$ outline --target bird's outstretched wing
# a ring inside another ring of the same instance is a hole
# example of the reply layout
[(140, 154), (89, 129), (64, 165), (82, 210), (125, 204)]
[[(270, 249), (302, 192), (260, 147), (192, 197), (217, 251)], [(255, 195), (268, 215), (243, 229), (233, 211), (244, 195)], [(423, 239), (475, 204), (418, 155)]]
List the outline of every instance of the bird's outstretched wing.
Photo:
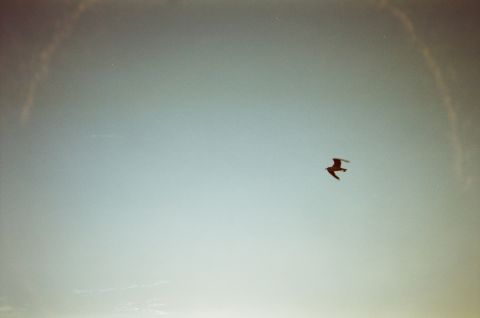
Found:
[(340, 178), (333, 172), (335, 171), (327, 170), (332, 176), (338, 180), (340, 180)]
[(334, 163), (332, 167), (335, 169), (337, 169), (341, 167), (341, 159), (333, 158)]
[(333, 168), (337, 169), (340, 168), (341, 168), (341, 163), (342, 161), (345, 162), (349, 163), (349, 161), (344, 159), (337, 158), (333, 158), (334, 163)]

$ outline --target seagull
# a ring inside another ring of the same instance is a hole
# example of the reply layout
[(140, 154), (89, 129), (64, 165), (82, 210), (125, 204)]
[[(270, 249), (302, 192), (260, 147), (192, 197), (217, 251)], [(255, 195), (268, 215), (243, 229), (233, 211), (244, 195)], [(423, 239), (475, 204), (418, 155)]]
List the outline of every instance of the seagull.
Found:
[(333, 159), (334, 163), (333, 166), (325, 168), (333, 177), (339, 180), (341, 179), (335, 174), (335, 171), (342, 171), (344, 172), (348, 170), (341, 167), (341, 161), (349, 163), (350, 161), (344, 159), (334, 158)]

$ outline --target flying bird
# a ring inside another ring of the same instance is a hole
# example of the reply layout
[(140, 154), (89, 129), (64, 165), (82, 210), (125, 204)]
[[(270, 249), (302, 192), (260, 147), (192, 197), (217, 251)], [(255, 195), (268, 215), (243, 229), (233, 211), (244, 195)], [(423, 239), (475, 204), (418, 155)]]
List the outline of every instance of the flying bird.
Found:
[(337, 171), (341, 171), (345, 172), (348, 170), (346, 169), (341, 167), (341, 161), (349, 163), (350, 161), (344, 159), (334, 158), (333, 159), (334, 164), (330, 167), (325, 168), (333, 177), (339, 180), (341, 179), (334, 173)]

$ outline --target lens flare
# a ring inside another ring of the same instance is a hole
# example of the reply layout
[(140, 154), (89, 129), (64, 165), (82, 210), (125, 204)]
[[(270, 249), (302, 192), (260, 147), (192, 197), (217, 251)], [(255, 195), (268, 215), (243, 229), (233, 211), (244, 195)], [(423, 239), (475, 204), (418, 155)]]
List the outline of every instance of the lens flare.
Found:
[(38, 57), (38, 68), (34, 73), (29, 83), (25, 100), (21, 109), (20, 118), (21, 123), (25, 124), (30, 121), (32, 112), (35, 104), (35, 99), (40, 83), (48, 78), (52, 58), (62, 44), (70, 35), (74, 27), (83, 14), (93, 6), (98, 0), (84, 0), (78, 4), (78, 5), (73, 11), (64, 21), (54, 34), (51, 40), (45, 48), (40, 53)]
[(379, 0), (377, 3), (379, 8), (386, 11), (394, 17), (399, 22), (422, 57), (427, 67), (433, 78), (438, 93), (446, 113), (449, 124), (449, 137), (452, 149), (454, 154), (453, 167), (454, 172), (457, 178), (467, 187), (471, 184), (471, 180), (465, 176), (464, 172), (465, 160), (465, 153), (459, 131), (459, 121), (456, 106), (449, 89), (443, 72), (433, 55), (431, 50), (418, 36), (413, 23), (407, 14), (388, 0)]

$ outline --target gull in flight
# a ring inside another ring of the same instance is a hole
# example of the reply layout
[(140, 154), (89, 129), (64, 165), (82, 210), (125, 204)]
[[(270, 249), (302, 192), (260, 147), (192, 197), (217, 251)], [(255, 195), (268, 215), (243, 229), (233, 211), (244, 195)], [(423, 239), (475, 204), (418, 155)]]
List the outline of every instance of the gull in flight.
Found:
[(341, 167), (341, 161), (349, 163), (349, 161), (344, 159), (334, 158), (333, 157), (334, 164), (330, 167), (325, 168), (333, 177), (339, 180), (341, 179), (334, 173), (337, 171), (341, 171), (345, 172), (348, 170)]

